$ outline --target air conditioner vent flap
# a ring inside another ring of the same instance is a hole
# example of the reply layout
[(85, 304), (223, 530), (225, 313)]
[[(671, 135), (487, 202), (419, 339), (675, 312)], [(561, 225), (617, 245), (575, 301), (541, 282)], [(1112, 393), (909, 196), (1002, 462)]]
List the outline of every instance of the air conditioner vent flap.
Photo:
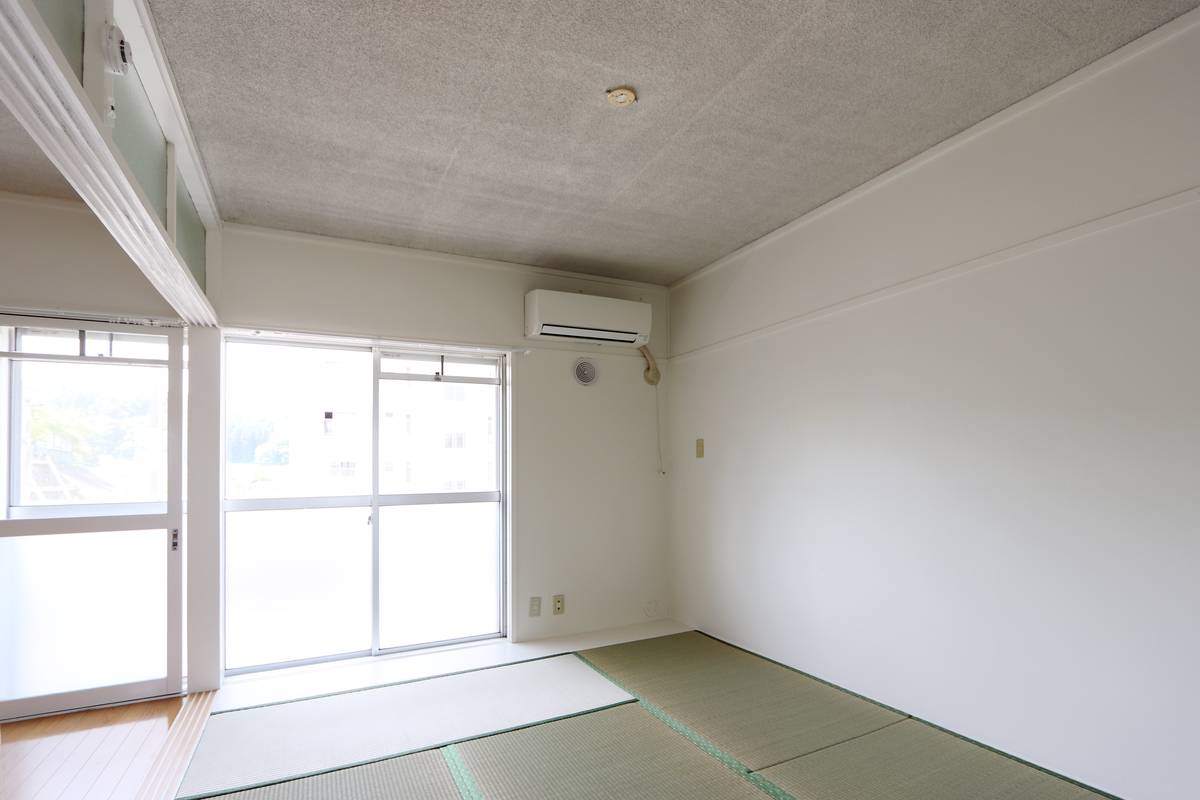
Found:
[(623, 345), (637, 347), (649, 343), (652, 315), (650, 303), (574, 293), (545, 290), (534, 290), (525, 295), (526, 338), (553, 338)]

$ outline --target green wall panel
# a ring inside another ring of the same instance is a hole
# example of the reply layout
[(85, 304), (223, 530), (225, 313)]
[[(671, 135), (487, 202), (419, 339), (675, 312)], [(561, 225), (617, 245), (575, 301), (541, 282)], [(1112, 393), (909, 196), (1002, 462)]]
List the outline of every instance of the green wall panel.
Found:
[(82, 82), (84, 25), (84, 0), (34, 0), (34, 5), (59, 46), (75, 74), (76, 78)]
[(176, 246), (201, 288), (206, 287), (206, 253), (205, 244), (206, 230), (181, 177), (177, 173), (176, 241)]
[(113, 76), (113, 92), (116, 114), (113, 132), (113, 141), (133, 173), (156, 215), (165, 227), (167, 202), (167, 169), (166, 140), (134, 66), (123, 76)]

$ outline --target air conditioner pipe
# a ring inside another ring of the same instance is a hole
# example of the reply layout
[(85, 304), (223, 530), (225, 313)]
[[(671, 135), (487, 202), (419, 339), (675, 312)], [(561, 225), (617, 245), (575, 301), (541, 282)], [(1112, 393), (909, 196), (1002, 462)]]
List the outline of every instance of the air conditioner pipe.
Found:
[(644, 357), (647, 365), (643, 375), (645, 382), (653, 386), (657, 386), (661, 379), (661, 373), (651, 352), (647, 344), (638, 348), (641, 353)]

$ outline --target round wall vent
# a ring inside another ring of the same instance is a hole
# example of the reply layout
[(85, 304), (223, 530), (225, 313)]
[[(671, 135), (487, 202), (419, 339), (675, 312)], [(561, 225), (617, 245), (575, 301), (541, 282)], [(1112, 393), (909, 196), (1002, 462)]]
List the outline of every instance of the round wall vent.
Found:
[(577, 382), (585, 386), (593, 384), (596, 380), (598, 376), (597, 368), (594, 362), (582, 358), (577, 360), (574, 366), (574, 375)]

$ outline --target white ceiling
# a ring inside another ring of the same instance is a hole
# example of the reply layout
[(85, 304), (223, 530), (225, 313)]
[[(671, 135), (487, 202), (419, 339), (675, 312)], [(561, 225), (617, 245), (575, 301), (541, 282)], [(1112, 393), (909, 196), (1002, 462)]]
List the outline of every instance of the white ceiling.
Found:
[[(225, 220), (666, 283), (684, 276), (1017, 101), (1197, 5), (1200, 0), (887, 0), (832, 2), (668, 0), (570, 2), (543, 0), (315, 3), (299, 1), (149, 0)], [(637, 88), (641, 101), (626, 111), (607, 106), (603, 91), (625, 82)]]

